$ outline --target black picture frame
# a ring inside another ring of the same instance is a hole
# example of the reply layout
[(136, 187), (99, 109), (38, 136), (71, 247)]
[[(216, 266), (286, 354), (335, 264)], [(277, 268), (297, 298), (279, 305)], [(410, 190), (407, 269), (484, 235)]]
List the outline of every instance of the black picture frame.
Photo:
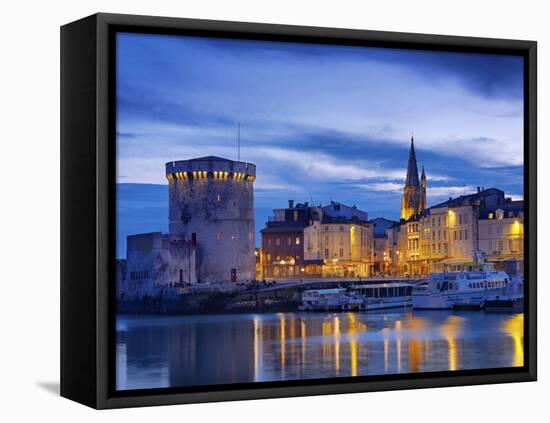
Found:
[[(528, 381), (536, 381), (537, 369), (537, 200), (536, 196), (537, 172), (537, 44), (533, 41), (526, 41), (280, 25), (111, 14), (99, 13), (61, 27), (61, 395), (96, 409), (345, 393)], [(275, 382), (195, 388), (170, 388), (115, 392), (114, 387), (114, 233), (115, 122), (114, 73), (115, 60), (113, 44), (116, 31), (173, 34), (191, 34), (219, 37), (404, 48), (412, 49), (511, 54), (523, 56), (525, 65), (524, 80), (524, 158), (525, 170), (524, 187), (525, 209), (525, 299), (524, 340), (525, 358), (523, 367), (396, 375)]]

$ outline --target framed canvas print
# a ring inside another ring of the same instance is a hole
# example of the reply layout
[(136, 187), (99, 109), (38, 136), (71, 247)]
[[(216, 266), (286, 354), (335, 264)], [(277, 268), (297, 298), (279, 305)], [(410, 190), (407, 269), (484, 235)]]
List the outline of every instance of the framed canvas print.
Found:
[(107, 408), (536, 380), (536, 42), (120, 15), (97, 14), (63, 26), (61, 32), (61, 242), (61, 395), (96, 408)]

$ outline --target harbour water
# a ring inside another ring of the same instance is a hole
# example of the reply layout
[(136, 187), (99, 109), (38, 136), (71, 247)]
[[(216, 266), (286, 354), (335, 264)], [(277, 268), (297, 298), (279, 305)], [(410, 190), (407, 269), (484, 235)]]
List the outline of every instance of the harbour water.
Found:
[(119, 390), (288, 380), (333, 377), (388, 374), (522, 366), (524, 357), (523, 344), (523, 313), (493, 314), (476, 311), (471, 312), (386, 310), (378, 313), (284, 313), (178, 316), (118, 316), (117, 321), (117, 386)]

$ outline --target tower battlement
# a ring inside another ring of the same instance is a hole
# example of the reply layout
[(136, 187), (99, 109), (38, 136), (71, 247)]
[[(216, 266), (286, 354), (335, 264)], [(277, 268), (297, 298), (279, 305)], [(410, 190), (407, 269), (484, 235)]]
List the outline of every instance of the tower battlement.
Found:
[(228, 159), (212, 156), (208, 157), (198, 158), (187, 160), (175, 161), (166, 163), (166, 177), (170, 182), (175, 180), (182, 181), (195, 181), (208, 179), (219, 180), (238, 180), (254, 181), (256, 176), (256, 165), (240, 161), (233, 161)]

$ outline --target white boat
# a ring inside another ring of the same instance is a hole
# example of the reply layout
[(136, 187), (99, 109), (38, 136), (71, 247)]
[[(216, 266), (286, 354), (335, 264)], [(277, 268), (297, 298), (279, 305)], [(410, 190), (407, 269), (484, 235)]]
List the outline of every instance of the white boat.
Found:
[(412, 297), (413, 309), (449, 309), (466, 308), (479, 309), (483, 308), (486, 302), (495, 299), (509, 291), (511, 280), (506, 272), (492, 270), (490, 265), (481, 261), (479, 254), (476, 251), (476, 262), (465, 263), (461, 266), (452, 266), (460, 270), (434, 272), (430, 274), (428, 281), (413, 287)]
[(323, 289), (307, 290), (302, 293), (302, 304), (298, 309), (305, 311), (320, 311), (341, 310), (343, 305), (346, 300), (346, 288), (335, 288), (333, 289)]
[(408, 307), (412, 306), (412, 284), (404, 283), (383, 283), (381, 284), (374, 284), (355, 286), (348, 289), (342, 288), (308, 290), (303, 292), (302, 297), (302, 304), (299, 309), (305, 311), (349, 311), (353, 310), (364, 311), (401, 307)]
[(383, 283), (381, 284), (371, 284), (351, 287), (346, 294), (347, 300), (343, 306), (343, 310), (364, 310), (364, 311), (403, 307), (408, 307), (412, 306), (412, 293), (413, 285), (406, 283), (395, 283), (393, 284)]

